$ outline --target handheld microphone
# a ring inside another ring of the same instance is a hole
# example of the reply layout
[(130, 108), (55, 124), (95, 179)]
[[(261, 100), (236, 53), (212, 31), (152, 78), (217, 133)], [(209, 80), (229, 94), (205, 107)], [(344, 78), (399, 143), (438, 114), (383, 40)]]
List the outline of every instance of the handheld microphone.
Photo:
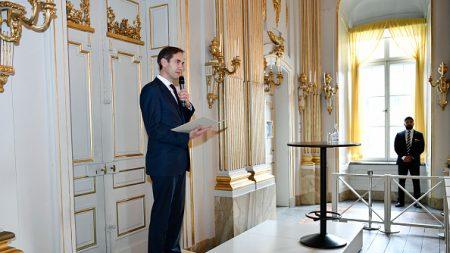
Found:
[[(180, 90), (183, 90), (185, 87), (185, 80), (183, 76), (180, 76), (179, 79)], [(181, 101), (183, 107), (185, 107), (185, 101)]]

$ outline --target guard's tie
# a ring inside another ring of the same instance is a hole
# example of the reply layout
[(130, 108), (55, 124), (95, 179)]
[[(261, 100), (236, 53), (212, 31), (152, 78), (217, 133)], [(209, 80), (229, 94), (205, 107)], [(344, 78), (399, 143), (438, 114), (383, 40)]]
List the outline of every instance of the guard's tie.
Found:
[(410, 154), (411, 150), (411, 130), (408, 130), (407, 135), (407, 140), (406, 144), (407, 154)]

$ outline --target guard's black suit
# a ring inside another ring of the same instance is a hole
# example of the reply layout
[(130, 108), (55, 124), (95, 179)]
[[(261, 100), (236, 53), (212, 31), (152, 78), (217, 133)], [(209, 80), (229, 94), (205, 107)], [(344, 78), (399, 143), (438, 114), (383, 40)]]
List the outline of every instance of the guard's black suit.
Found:
[[(414, 130), (412, 138), (410, 151), (408, 154), (407, 149), (406, 138), (407, 130), (397, 133), (395, 140), (394, 147), (396, 152), (398, 156), (396, 164), (398, 165), (398, 175), (407, 175), (409, 171), (412, 176), (416, 176), (420, 175), (420, 156), (424, 149), (424, 140), (423, 135), (421, 132)], [(414, 195), (416, 199), (420, 197), (420, 180), (416, 179), (413, 179)], [(398, 192), (398, 203), (404, 204), (404, 197), (405, 193), (399, 187)], [(402, 160), (403, 156), (411, 155), (413, 158), (412, 162), (407, 163)], [(401, 186), (405, 188), (405, 179), (400, 179), (399, 181)]]

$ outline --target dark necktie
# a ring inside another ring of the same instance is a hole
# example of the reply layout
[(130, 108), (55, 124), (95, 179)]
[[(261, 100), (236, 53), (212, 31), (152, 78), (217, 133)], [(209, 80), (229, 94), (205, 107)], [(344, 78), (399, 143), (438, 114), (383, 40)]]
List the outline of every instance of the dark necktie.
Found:
[(177, 91), (174, 85), (172, 84), (170, 84), (170, 86), (173, 91), (176, 98), (177, 104), (180, 105), (180, 100), (178, 96)]
[(181, 117), (182, 115), (183, 120), (185, 120), (182, 112), (183, 111), (181, 107), (181, 103), (179, 97), (177, 93), (177, 91), (174, 85), (172, 84), (170, 84), (170, 86), (173, 91), (175, 95), (178, 107), (178, 111), (180, 115)]
[(407, 154), (410, 154), (411, 150), (411, 130), (408, 130), (407, 135), (406, 147), (407, 149)]

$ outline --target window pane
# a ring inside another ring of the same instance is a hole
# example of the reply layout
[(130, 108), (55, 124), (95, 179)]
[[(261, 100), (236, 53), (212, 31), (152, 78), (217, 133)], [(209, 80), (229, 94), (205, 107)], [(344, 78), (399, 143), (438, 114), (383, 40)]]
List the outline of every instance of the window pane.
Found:
[(389, 41), (389, 57), (408, 57), (404, 51), (404, 50), (398, 47), (394, 40), (390, 38)]
[(415, 62), (410, 61), (408, 62), (398, 63), (394, 63), (390, 64), (390, 95), (403, 95), (412, 96), (414, 95), (415, 81)]
[(359, 85), (362, 98), (366, 98), (369, 96), (385, 96), (385, 76), (384, 65), (365, 65), (360, 68), (360, 78)]
[(413, 98), (412, 96), (391, 96), (390, 99), (390, 125), (393, 126), (403, 126), (404, 119), (408, 116), (413, 116), (414, 109)]
[(385, 44), (385, 39), (381, 39), (381, 40), (378, 45), (374, 52), (370, 55), (370, 59), (368, 60), (375, 60), (384, 58)]
[(390, 160), (395, 160), (397, 159), (397, 155), (394, 148), (394, 144), (395, 138), (397, 133), (402, 131), (404, 130), (404, 126), (391, 126), (390, 129)]
[(385, 100), (385, 75), (384, 64), (382, 65), (367, 65), (360, 68), (360, 119), (362, 150), (363, 159), (385, 159), (386, 155), (385, 146), (385, 111), (386, 107)]
[(383, 126), (381, 127), (374, 127), (362, 128), (362, 143), (361, 148), (362, 146), (363, 159), (385, 159), (385, 127)]

